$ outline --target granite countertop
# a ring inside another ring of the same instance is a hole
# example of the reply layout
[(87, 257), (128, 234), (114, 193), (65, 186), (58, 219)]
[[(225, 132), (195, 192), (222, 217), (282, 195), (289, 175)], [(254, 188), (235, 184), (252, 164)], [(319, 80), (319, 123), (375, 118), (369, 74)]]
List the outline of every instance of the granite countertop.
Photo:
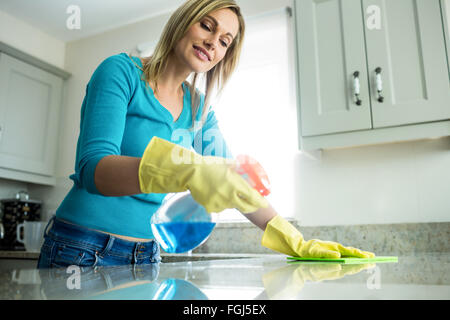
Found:
[(256, 256), (248, 258), (234, 256), (224, 260), (219, 254), (207, 261), (195, 261), (173, 262), (147, 266), (101, 267), (93, 269), (71, 270), (65, 269), (39, 270), (24, 267), (6, 268), (0, 260), (0, 299), (113, 299), (200, 300), (230, 300), (309, 299), (342, 299), (346, 300), (375, 299), (450, 299), (450, 254), (429, 254), (399, 257), (398, 263), (386, 263), (351, 265), (332, 263), (301, 263), (287, 264), (285, 256), (278, 255)]

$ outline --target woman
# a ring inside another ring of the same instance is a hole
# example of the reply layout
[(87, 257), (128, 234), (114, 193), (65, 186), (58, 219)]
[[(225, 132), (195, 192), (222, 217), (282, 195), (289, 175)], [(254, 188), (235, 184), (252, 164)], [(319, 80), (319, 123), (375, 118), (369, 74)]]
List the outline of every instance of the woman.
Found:
[[(70, 265), (92, 266), (159, 263), (159, 244), (153, 239), (149, 219), (161, 204), (165, 194), (189, 190), (196, 201), (205, 207), (208, 212), (220, 212), (228, 208), (236, 208), (258, 227), (265, 231), (262, 245), (288, 255), (336, 257), (341, 255), (367, 257), (373, 254), (333, 243), (316, 240), (304, 241), (301, 233), (277, 214), (274, 209), (233, 170), (234, 162), (220, 132), (214, 112), (208, 106), (214, 91), (220, 91), (235, 69), (240, 53), (245, 31), (245, 24), (239, 8), (233, 0), (187, 0), (170, 18), (152, 57), (143, 60), (123, 54), (109, 57), (95, 71), (88, 85), (82, 107), (80, 133), (77, 148), (75, 174), (71, 176), (74, 185), (49, 223), (38, 264), (38, 268), (63, 267)], [(195, 88), (201, 74), (205, 75), (205, 95)], [(193, 74), (192, 86), (185, 80)], [(210, 139), (208, 132), (214, 132), (214, 139)], [(179, 142), (180, 130), (183, 138)]]

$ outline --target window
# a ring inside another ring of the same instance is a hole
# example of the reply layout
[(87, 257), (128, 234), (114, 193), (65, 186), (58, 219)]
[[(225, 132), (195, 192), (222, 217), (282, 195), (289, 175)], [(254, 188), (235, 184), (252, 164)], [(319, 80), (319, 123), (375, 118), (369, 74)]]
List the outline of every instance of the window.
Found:
[[(246, 36), (239, 66), (222, 94), (213, 105), (219, 122), (220, 128), (234, 156), (241, 154), (248, 154), (257, 160), (265, 169), (271, 182), (272, 192), (267, 198), (281, 216), (288, 217), (294, 217), (294, 157), (298, 149), (297, 136), (297, 117), (295, 99), (295, 80), (293, 56), (293, 35), (291, 27), (290, 11), (286, 9), (246, 18)], [(229, 210), (220, 215), (220, 221), (247, 221), (237, 210)]]

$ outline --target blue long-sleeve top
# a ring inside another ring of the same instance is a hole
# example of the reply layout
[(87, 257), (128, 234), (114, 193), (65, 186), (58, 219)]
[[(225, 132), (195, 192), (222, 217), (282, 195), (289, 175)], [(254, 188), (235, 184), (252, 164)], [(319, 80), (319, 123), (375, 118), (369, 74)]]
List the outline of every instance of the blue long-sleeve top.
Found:
[[(141, 157), (152, 138), (156, 136), (187, 148), (191, 148), (200, 154), (231, 158), (231, 153), (222, 136), (213, 110), (209, 107), (206, 120), (202, 127), (191, 130), (193, 116), (190, 91), (187, 83), (183, 84), (184, 96), (183, 109), (179, 119), (175, 121), (171, 113), (159, 103), (150, 87), (142, 80), (142, 64), (140, 58), (128, 56), (125, 52), (110, 57), (103, 61), (95, 71), (86, 88), (86, 93), (81, 109), (80, 132), (76, 150), (75, 173), (69, 177), (75, 183), (55, 213), (57, 217), (88, 228), (125, 236), (147, 239), (153, 239), (150, 223), (150, 219), (160, 206), (166, 194), (146, 194), (122, 197), (104, 197), (96, 187), (94, 176), (97, 165), (104, 157), (115, 155), (134, 157)], [(204, 95), (202, 95), (200, 107), (195, 120), (200, 122), (204, 103)]]

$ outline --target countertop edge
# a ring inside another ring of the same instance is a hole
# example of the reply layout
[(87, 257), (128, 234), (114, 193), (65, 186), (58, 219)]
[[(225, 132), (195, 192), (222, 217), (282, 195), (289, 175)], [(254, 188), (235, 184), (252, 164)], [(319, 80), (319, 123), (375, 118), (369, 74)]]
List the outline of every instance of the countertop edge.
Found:
[[(184, 257), (186, 258), (190, 257), (194, 260), (201, 258), (213, 259), (217, 259), (249, 258), (254, 258), (267, 257), (267, 254), (241, 253), (236, 254), (222, 253), (194, 253), (190, 255), (186, 254), (172, 254), (162, 253), (160, 257), (169, 257), (167, 258), (175, 257), (180, 258)], [(0, 259), (30, 259), (37, 260), (40, 254), (39, 252), (17, 251), (0, 251)], [(275, 253), (269, 256), (277, 256)]]

